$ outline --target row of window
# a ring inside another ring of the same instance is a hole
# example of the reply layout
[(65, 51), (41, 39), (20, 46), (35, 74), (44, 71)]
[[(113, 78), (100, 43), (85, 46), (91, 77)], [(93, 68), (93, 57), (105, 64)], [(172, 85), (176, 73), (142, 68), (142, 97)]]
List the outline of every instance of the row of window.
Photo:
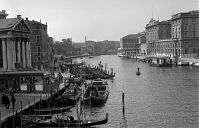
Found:
[(39, 26), (35, 27), (38, 29), (36, 30), (42, 30), (43, 28), (44, 31), (47, 30), (46, 27)]
[[(174, 53), (176, 52), (174, 51), (178, 49), (169, 48), (171, 49), (166, 48), (168, 49), (154, 49), (156, 48), (150, 49), (151, 48), (147, 49), (150, 53), (157, 53), (155, 52), (160, 53), (165, 53), (163, 52), (168, 53)], [(186, 54), (190, 54), (191, 53), (196, 54), (197, 52), (197, 48), (188, 48), (190, 49), (186, 48), (185, 47), (184, 53)], [(198, 49), (198, 51), (199, 51), (199, 50)]]
[(186, 31), (182, 33), (182, 35), (181, 34), (180, 32), (176, 33), (178, 32), (173, 32), (172, 34), (172, 38), (180, 38), (182, 36), (182, 38), (185, 37), (196, 37), (196, 31), (192, 31), (190, 32)]
[(175, 20), (171, 23), (174, 24), (180, 24), (182, 21), (183, 23), (186, 22), (184, 23), (189, 22), (196, 22), (197, 21), (196, 17), (192, 18), (184, 18), (181, 20), (182, 19), (178, 20)]

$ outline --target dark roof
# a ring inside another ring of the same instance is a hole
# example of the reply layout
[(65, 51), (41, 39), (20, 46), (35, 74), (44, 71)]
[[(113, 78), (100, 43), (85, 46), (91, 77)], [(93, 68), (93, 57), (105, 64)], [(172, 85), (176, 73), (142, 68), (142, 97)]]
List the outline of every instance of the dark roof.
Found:
[(130, 34), (128, 35), (123, 37), (122, 39), (134, 39), (139, 37), (139, 34)]
[(3, 13), (5, 12), (0, 11), (0, 15), (8, 16), (7, 15), (9, 14)]
[(25, 22), (24, 21), (22, 18), (9, 18), (5, 19), (0, 19), (0, 31), (5, 31), (14, 30), (17, 25), (21, 22), (23, 22), (27, 28), (30, 33), (31, 31), (31, 30), (27, 23)]
[(31, 24), (36, 24), (45, 26), (47, 25), (40, 22), (34, 20), (30, 21), (31, 20), (26, 20), (24, 21), (30, 25)]
[(15, 25), (21, 21), (21, 19), (17, 18), (9, 18), (7, 19), (0, 19), (0, 29), (11, 29), (15, 27)]
[(170, 19), (171, 21), (174, 20), (181, 18), (188, 18), (197, 17), (198, 19), (199, 15), (199, 10), (197, 10), (193, 11), (195, 10), (187, 12), (182, 12), (172, 15), (172, 18)]

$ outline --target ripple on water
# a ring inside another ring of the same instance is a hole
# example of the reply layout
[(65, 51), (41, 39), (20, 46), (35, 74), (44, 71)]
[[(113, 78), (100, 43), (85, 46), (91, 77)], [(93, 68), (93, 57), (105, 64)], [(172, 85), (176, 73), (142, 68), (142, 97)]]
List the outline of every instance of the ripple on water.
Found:
[[(99, 127), (102, 128), (167, 128), (199, 128), (199, 98), (198, 94), (199, 86), (199, 68), (195, 67), (174, 67), (164, 68), (152, 67), (147, 63), (138, 62), (120, 58), (114, 55), (106, 55), (104, 56), (99, 56), (92, 59), (86, 59), (86, 61), (91, 63), (95, 66), (100, 61), (104, 64), (108, 64), (107, 69), (113, 68), (116, 74), (114, 82), (109, 85), (110, 93), (109, 97), (106, 103), (103, 107), (90, 110), (91, 109), (87, 108), (88, 118), (103, 118), (106, 112), (110, 114), (108, 123)], [(123, 109), (121, 97), (123, 91), (125, 94), (125, 113), (123, 114)], [(136, 76), (137, 67), (140, 67), (141, 76)]]

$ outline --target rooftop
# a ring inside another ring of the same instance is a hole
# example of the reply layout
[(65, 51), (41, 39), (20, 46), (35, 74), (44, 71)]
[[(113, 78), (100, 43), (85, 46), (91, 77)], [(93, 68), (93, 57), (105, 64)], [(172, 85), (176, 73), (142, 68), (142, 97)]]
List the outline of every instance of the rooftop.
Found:
[(153, 19), (151, 19), (147, 25), (146, 23), (146, 28), (147, 28), (157, 25), (162, 25), (171, 24), (170, 21), (164, 20), (166, 21), (161, 21), (157, 20), (157, 21)]
[(7, 16), (9, 14), (6, 14), (6, 10), (2, 10), (1, 12), (0, 10), (0, 15)]
[(137, 34), (130, 34), (121, 38), (124, 39), (134, 39), (139, 37), (141, 35)]
[(44, 24), (42, 22), (41, 24), (41, 19), (39, 23), (39, 21), (31, 20), (33, 21), (29, 20), (28, 19), (27, 17), (25, 21), (25, 22), (29, 24), (34, 24), (46, 26), (47, 24), (48, 23)]
[(5, 19), (0, 19), (0, 28), (1, 30), (4, 29), (2, 30), (7, 29), (11, 29), (22, 19), (16, 18), (9, 18)]
[(198, 17), (199, 19), (199, 10), (196, 10), (187, 12), (182, 12), (172, 15), (172, 16), (171, 20), (180, 19), (178, 18), (185, 17), (189, 18), (194, 17)]

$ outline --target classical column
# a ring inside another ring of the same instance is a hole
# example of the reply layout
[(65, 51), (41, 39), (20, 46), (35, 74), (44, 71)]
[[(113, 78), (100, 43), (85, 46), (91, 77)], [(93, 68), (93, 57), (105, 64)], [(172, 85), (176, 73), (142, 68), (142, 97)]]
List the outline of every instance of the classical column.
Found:
[(4, 38), (3, 40), (2, 38), (2, 43), (3, 57), (3, 67), (4, 71), (7, 70), (7, 49), (6, 45), (7, 45)]
[(16, 49), (15, 44), (17, 43), (15, 39), (14, 38), (12, 43), (13, 47), (13, 69), (15, 69), (16, 57)]
[(8, 62), (7, 60), (8, 68), (8, 70), (11, 70), (12, 68), (12, 58), (11, 49), (12, 51), (11, 47), (11, 43), (10, 39), (7, 39), (7, 58)]
[(27, 60), (26, 60), (28, 68), (30, 66), (29, 61), (30, 63), (29, 58), (30, 60), (29, 55), (29, 41), (27, 39), (26, 46), (26, 56)]
[(25, 50), (25, 43), (23, 38), (22, 40), (22, 63), (23, 67), (26, 67), (26, 63)]
[(32, 68), (31, 59), (31, 49), (30, 42), (28, 43), (29, 45), (28, 44), (29, 50), (29, 63)]
[(21, 47), (20, 43), (20, 39), (19, 37), (16, 43), (17, 43), (17, 63), (21, 63), (21, 57), (20, 59), (21, 55), (20, 53), (21, 53), (20, 47)]
[(30, 57), (31, 51), (30, 46), (30, 42), (28, 40), (27, 45), (27, 63), (30, 68), (31, 64), (31, 55)]
[(9, 39), (10, 49), (10, 66), (11, 70), (14, 69), (14, 55), (13, 57), (14, 53), (13, 55), (14, 51), (14, 43), (12, 39)]

